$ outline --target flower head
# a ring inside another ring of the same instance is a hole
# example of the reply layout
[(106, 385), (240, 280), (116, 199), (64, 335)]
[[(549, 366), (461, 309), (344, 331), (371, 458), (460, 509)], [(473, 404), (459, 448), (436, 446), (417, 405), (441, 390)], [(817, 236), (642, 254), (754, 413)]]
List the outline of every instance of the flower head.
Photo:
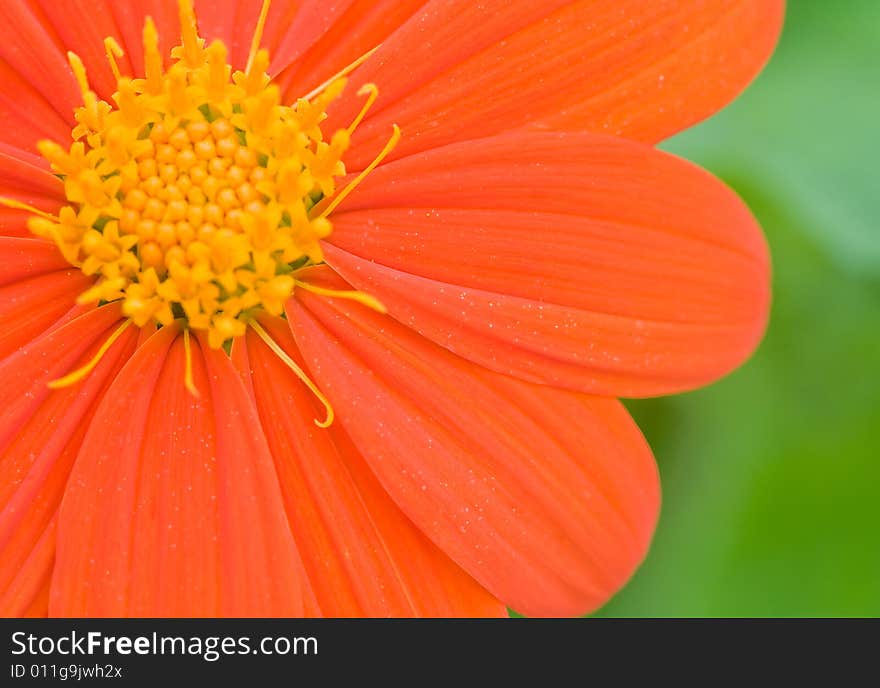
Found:
[(592, 611), (622, 585), (645, 555), (657, 517), (660, 490), (650, 450), (616, 397), (673, 393), (708, 383), (744, 361), (763, 333), (769, 298), (768, 258), (761, 231), (736, 196), (709, 175), (649, 145), (706, 116), (735, 96), (766, 60), (781, 26), (782, 0), (711, 0), (707, 2), (498, 2), (357, 0), (330, 4), (231, 0), (193, 8), (189, 0), (46, 2), (4, 7), (12, 31), (0, 45), (5, 84), (0, 103), (0, 370), (6, 383), (0, 397), (0, 613), (66, 615), (498, 615), (509, 605), (526, 614), (571, 614)]
[[(109, 102), (99, 99), (91, 89), (82, 60), (72, 52), (67, 56), (84, 101), (75, 111), (74, 141), (67, 151), (54, 141), (41, 140), (37, 147), (63, 181), (67, 202), (55, 218), (39, 212), (27, 223), (34, 234), (54, 241), (67, 260), (97, 281), (77, 299), (82, 303), (120, 301), (123, 313), (136, 326), (168, 326), (181, 317), (189, 330), (206, 332), (212, 349), (242, 335), (255, 312), (280, 315), (296, 284), (295, 269), (324, 261), (319, 242), (332, 231), (327, 216), (336, 193), (336, 179), (346, 174), (342, 158), (366, 107), (347, 128), (338, 129), (326, 141), (321, 128), (328, 106), (345, 88), (345, 77), (337, 77), (291, 106), (282, 105), (279, 87), (269, 82), (267, 50), (257, 50), (261, 32), (255, 33), (246, 71), (231, 71), (224, 42), (217, 40), (205, 47), (189, 0), (180, 2), (181, 44), (171, 51), (172, 66), (165, 72), (154, 21), (147, 16), (143, 33), (145, 79), (122, 76), (116, 61), (124, 53), (112, 37), (106, 38), (107, 56), (118, 85)], [(369, 84), (360, 91), (375, 100), (376, 86)], [(381, 157), (385, 156), (400, 135), (397, 129)], [(269, 4), (264, 2), (260, 30)]]

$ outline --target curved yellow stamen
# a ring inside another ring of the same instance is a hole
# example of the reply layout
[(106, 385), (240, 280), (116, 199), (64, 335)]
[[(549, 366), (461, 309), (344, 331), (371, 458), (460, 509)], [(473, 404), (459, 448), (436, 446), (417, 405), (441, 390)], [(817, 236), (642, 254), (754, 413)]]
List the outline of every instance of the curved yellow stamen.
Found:
[(257, 54), (259, 50), (260, 43), (262, 38), (271, 0), (264, 0), (261, 9), (252, 39), (248, 59), (246, 65), (245, 73), (250, 74)]
[(320, 94), (336, 81), (348, 75), (367, 60), (370, 56), (378, 50), (381, 45), (380, 44), (368, 51), (338, 72), (329, 78), (302, 98), (305, 100), (310, 100)]
[(80, 57), (72, 51), (68, 51), (67, 54), (68, 61), (74, 74), (84, 102), (88, 105), (89, 96), (91, 92), (85, 67)]
[(257, 334), (285, 365), (287, 365), (294, 373), (308, 388), (325, 408), (326, 416), (323, 422), (314, 419), (315, 424), (321, 428), (327, 428), (333, 423), (334, 417), (334, 411), (329, 401), (316, 385), (308, 376), (303, 369), (294, 362), (290, 357), (271, 337), (262, 327), (257, 321), (251, 320), (249, 324)]
[(376, 297), (364, 292), (352, 290), (337, 290), (320, 287), (300, 280), (295, 280), (295, 286), (322, 296), (351, 300), (357, 302), (382, 314), (387, 313), (387, 309)]
[(392, 134), (385, 146), (369, 165), (353, 180), (334, 196), (327, 206), (323, 208), (318, 217), (323, 218), (328, 216), (382, 161), (396, 146), (400, 139), (401, 135), (401, 131), (397, 124), (394, 124)]
[(91, 360), (85, 365), (61, 378), (49, 382), (47, 386), (51, 389), (57, 389), (70, 386), (84, 379), (98, 364), (102, 358), (116, 341), (132, 323), (131, 318), (124, 322), (110, 335)]
[(183, 338), (185, 354), (185, 368), (184, 383), (185, 387), (194, 397), (199, 398), (200, 393), (194, 382), (193, 376), (192, 353), (190, 337), (190, 332), (187, 327), (183, 332)]
[(9, 198), (0, 196), (0, 205), (16, 209), (24, 210), (51, 221), (57, 223), (59, 220), (57, 216), (38, 209), (31, 205)]
[(124, 54), (124, 52), (115, 39), (111, 37), (106, 37), (104, 40), (105, 53), (112, 72), (117, 83), (122, 77), (116, 58), (121, 58)]
[(367, 83), (358, 90), (357, 95), (361, 96), (368, 95), (366, 102), (357, 116), (352, 122), (347, 129), (349, 135), (353, 134), (377, 99), (378, 95), (378, 87), (372, 83)]

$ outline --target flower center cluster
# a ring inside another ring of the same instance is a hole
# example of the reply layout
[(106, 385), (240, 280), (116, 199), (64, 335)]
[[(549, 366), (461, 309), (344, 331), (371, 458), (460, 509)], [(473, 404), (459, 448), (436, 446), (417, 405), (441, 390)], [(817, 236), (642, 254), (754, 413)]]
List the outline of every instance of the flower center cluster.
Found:
[(29, 224), (32, 231), (55, 241), (68, 261), (100, 279), (80, 299), (85, 302), (121, 300), (124, 314), (140, 327), (154, 321), (162, 326), (183, 317), (190, 329), (206, 331), (213, 348), (243, 333), (258, 309), (277, 315), (296, 287), (296, 270), (322, 260), (319, 241), (332, 231), (323, 201), (336, 195), (336, 180), (346, 172), (342, 161), (353, 127), (336, 131), (326, 141), (321, 126), (328, 105), (343, 91), (345, 78), (333, 80), (313, 98), (282, 106), (278, 88), (269, 82), (267, 52), (253, 50), (246, 70), (232, 73), (222, 41), (206, 45), (197, 33), (190, 3), (181, 1), (182, 42), (172, 53), (172, 67), (164, 71), (155, 27), (149, 18), (144, 29), (145, 79), (120, 76), (114, 57), (123, 53), (111, 38), (105, 44), (118, 81), (112, 104), (98, 99), (90, 89), (83, 63), (71, 53), (70, 60), (85, 102), (78, 110), (70, 149), (43, 140), (38, 147), (63, 181), (68, 204), (54, 217), (34, 217)]

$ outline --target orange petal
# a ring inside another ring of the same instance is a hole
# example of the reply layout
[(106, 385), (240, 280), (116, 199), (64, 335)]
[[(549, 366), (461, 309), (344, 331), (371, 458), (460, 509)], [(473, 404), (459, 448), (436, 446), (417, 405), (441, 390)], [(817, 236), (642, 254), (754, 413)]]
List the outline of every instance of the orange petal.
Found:
[(0, 276), (0, 360), (47, 330), (74, 307), (77, 296), (88, 288), (93, 280), (75, 269), (71, 269), (53, 244), (42, 239), (7, 237), (0, 236), (0, 263), (3, 267), (3, 272)]
[(78, 271), (59, 271), (20, 281), (0, 288), (0, 360), (4, 359), (49, 330), (67, 316), (73, 316), (83, 312), (82, 307), (74, 306), (74, 300), (83, 287), (89, 284)]
[[(66, 49), (75, 49), (71, 46), (64, 46), (50, 28), (41, 10), (25, 0), (5, 0), (0, 5), (0, 53), (0, 59), (30, 84), (34, 86), (62, 120), (72, 125), (74, 108), (81, 103), (81, 96), (66, 59)], [(17, 108), (14, 101), (4, 103), (15, 111), (25, 103), (20, 103)], [(29, 120), (29, 113), (21, 112), (22, 119)], [(28, 144), (22, 148), (33, 149)]]
[(15, 194), (29, 194), (33, 196), (40, 196), (60, 202), (64, 200), (63, 184), (50, 170), (48, 162), (41, 156), (23, 151), (12, 145), (0, 142), (0, 195), (11, 196), (19, 200), (25, 200), (28, 196), (20, 197)]
[(525, 125), (602, 132), (655, 143), (708, 116), (727, 104), (753, 79), (769, 57), (781, 30), (784, 0), (558, 0), (475, 3), (471, 0), (439, 0), (429, 3), (383, 43), (381, 48), (359, 72), (336, 119), (330, 119), (330, 128), (347, 123), (360, 106), (354, 96), (360, 83), (373, 82), (380, 88), (380, 97), (363, 126), (345, 163), (352, 169), (362, 169), (383, 146), (393, 123), (399, 124), (405, 135), (391, 157), (395, 158), (455, 141), (478, 138)]
[(0, 360), (0, 379), (4, 380), (0, 388), (0, 448), (6, 447), (28, 420), (52, 393), (48, 386), (49, 382), (62, 377), (78, 367), (78, 363), (98, 338), (103, 342), (107, 336), (102, 336), (109, 328), (117, 326), (122, 318), (118, 304), (109, 304), (77, 317), (31, 341), (22, 341), (14, 352)]
[(623, 584), (644, 556), (655, 524), (659, 500), (657, 473), (651, 453), (632, 420), (618, 402), (526, 383), (492, 373), (448, 352), (391, 319), (352, 302), (328, 299), (302, 291), (287, 307), (293, 333), (312, 374), (333, 403), (338, 419), (384, 488), (412, 522), (491, 593), (516, 610), (529, 615), (574, 615), (594, 610)]
[(324, 31), (309, 33), (309, 40), (290, 32), (281, 44), (285, 50), (289, 44), (292, 52), (283, 54), (287, 62), (294, 61), (276, 79), (288, 101), (293, 101), (309, 92), (383, 42), (421, 7), (426, 4), (425, 0), (360, 0), (354, 3), (348, 2), (344, 12), (340, 12), (340, 3), (329, 4), (320, 0), (314, 0), (310, 4), (315, 12), (323, 13), (302, 24), (303, 28), (323, 25)]
[[(125, 56), (118, 60), (122, 74), (141, 78), (144, 73), (143, 46), (142, 42), (144, 23), (147, 16), (152, 17), (158, 32), (160, 54), (165, 58), (166, 66), (170, 63), (170, 50), (181, 42), (177, 0), (128, 0), (122, 3), (111, 0), (69, 0), (60, 4), (54, 0), (40, 0), (52, 29), (60, 35), (65, 46), (79, 55), (83, 61), (94, 89), (101, 97), (108, 98), (116, 88), (105, 54), (103, 41), (106, 36), (112, 36), (124, 50)], [(198, 21), (200, 34), (209, 43), (216, 39), (222, 40), (230, 50), (229, 57), (236, 68), (243, 67), (260, 7), (260, 0), (195, 0), (194, 5)], [(81, 30), (83, 17), (96, 17), (88, 31)]]
[(39, 531), (39, 539), (32, 543), (27, 543), (30, 547), (23, 552), (24, 559), (15, 556), (18, 552), (2, 552), (10, 558), (2, 560), (0, 576), (9, 580), (0, 580), (0, 617), (5, 618), (19, 617), (32, 618), (46, 617), (48, 613), (48, 592), (54, 558), (56, 527), (55, 519), (51, 519), (49, 525)]
[[(153, 17), (159, 36), (159, 49), (167, 64), (171, 48), (179, 43), (180, 35), (177, 2), (166, 0), (128, 0), (121, 2), (110, 0), (38, 0), (44, 19), (43, 24), (47, 33), (57, 35), (60, 43), (80, 56), (87, 70), (93, 90), (106, 100), (115, 90), (115, 83), (104, 53), (104, 38), (111, 35), (127, 53), (118, 62), (123, 74), (139, 77), (144, 75), (142, 35), (145, 17)], [(269, 50), (273, 61), (272, 73), (280, 72), (303, 51), (313, 44), (353, 0), (329, 4), (321, 0), (273, 0), (261, 45)], [(200, 34), (208, 43), (219, 38), (227, 46), (229, 63), (236, 69), (245, 67), (254, 31), (262, 4), (260, 0), (195, 0), (194, 5)]]
[(326, 261), (357, 288), (378, 297), (394, 317), (459, 354), (495, 370), (527, 379), (609, 396), (639, 396), (670, 393), (703, 385), (734, 369), (753, 351), (765, 328), (769, 301), (769, 263), (764, 237), (747, 208), (729, 189), (697, 167), (642, 144), (589, 134), (515, 133), (438, 149), (379, 167), (333, 217), (335, 230), (325, 250)]
[[(274, 458), (291, 528), (323, 616), (395, 616), (506, 616), (506, 609), (422, 535), (392, 502), (371, 473), (360, 454), (337, 423), (329, 431), (317, 428), (312, 420), (324, 412), (313, 396), (251, 329), (246, 342), (236, 343), (236, 349), (248, 351), (235, 357), (244, 365), (243, 376), (252, 381), (259, 414)], [(299, 365), (303, 364), (286, 323), (281, 319), (263, 319), (263, 324), (272, 336)]]
[[(374, 5), (376, 0), (341, 0), (330, 3), (323, 0), (272, 0), (263, 36), (262, 46), (268, 50), (271, 60), (270, 73), (274, 75), (282, 71), (309, 49), (343, 16), (350, 7), (358, 5)], [(246, 59), (253, 30), (249, 29), (240, 38), (237, 52), (232, 52), (244, 63)], [(259, 3), (251, 9), (254, 23)], [(205, 0), (206, 5), (211, 6), (210, 0)]]
[(209, 351), (193, 340), (193, 375), (201, 397), (196, 398), (184, 388), (185, 350), (177, 325), (159, 330), (141, 346), (107, 392), (90, 425), (73, 470), (59, 516), (58, 549), (50, 601), (50, 614), (68, 616), (287, 616), (303, 614), (304, 593), (300, 563), (288, 527), (273, 465), (256, 413), (236, 371), (223, 352)]
[[(166, 59), (166, 66), (169, 61), (171, 47), (180, 44), (180, 28), (178, 18), (178, 3), (165, 0), (129, 0), (125, 2), (117, 2), (113, 0), (99, 0), (100, 14), (110, 18), (116, 29), (110, 35), (115, 38), (126, 54), (127, 64), (132, 70), (129, 75), (139, 77), (144, 76), (143, 44), (142, 39), (145, 20), (148, 15), (154, 20), (159, 36), (159, 51)], [(71, 38), (73, 47), (68, 48), (80, 54), (84, 52), (83, 61), (90, 74), (105, 68), (106, 58), (92, 50), (103, 49), (103, 36), (98, 46), (85, 46), (86, 41), (74, 34)], [(69, 4), (79, 12), (88, 12), (93, 0), (72, 0)], [(59, 23), (65, 20), (59, 16), (54, 20)], [(93, 44), (93, 39), (88, 39), (89, 44)], [(48, 3), (53, 0), (41, 0)]]
[[(77, 385), (44, 393), (42, 404), (29, 406), (30, 416), (20, 413), (0, 450), (0, 616), (23, 615), (48, 583), (55, 552), (55, 517), (72, 464), (97, 403), (113, 378), (134, 350), (136, 334), (130, 329), (114, 343), (91, 373)], [(49, 345), (62, 348), (78, 335), (89, 345), (72, 364), (72, 370), (85, 365), (119, 324), (119, 311), (111, 306), (106, 313), (94, 312), (61, 329), (56, 337), (32, 344), (15, 362), (0, 369), (5, 374), (13, 367), (20, 373), (13, 378), (14, 388), (3, 394), (34, 394), (27, 374), (40, 378), (40, 368), (31, 363), (44, 355)], [(105, 330), (109, 317), (117, 319)], [(47, 382), (43, 377), (41, 384), (44, 389)]]
[[(355, 0), (341, 0), (331, 3), (321, 0), (272, 0), (262, 36), (261, 47), (268, 50), (271, 60), (270, 73), (276, 74), (284, 69), (304, 51), (312, 45)], [(201, 34), (210, 39), (217, 38), (223, 41), (229, 49), (229, 59), (234, 68), (245, 69), (252, 39), (262, 4), (260, 0), (196, 0), (194, 4)]]
[[(58, 141), (65, 141), (70, 136), (73, 103), (68, 118), (60, 115), (41, 92), (7, 62), (0, 58), (0, 105), (0, 140), (3, 144), (30, 151), (36, 152), (36, 141), (46, 138)], [(1, 33), (7, 25), (0, 25)]]
[[(121, 3), (110, 0), (37, 0), (45, 19), (44, 24), (48, 33), (57, 35), (59, 43), (67, 50), (73, 51), (82, 59), (87, 71), (91, 87), (101, 98), (108, 99), (116, 89), (116, 84), (105, 53), (104, 39), (109, 36), (121, 44), (121, 37), (114, 18), (113, 9), (122, 5), (135, 5), (130, 1)], [(116, 59), (123, 74), (131, 74), (130, 59), (127, 49), (125, 55)], [(76, 99), (74, 105), (80, 105), (80, 99)], [(142, 16), (140, 29), (144, 28)], [(125, 11), (120, 7), (119, 12)]]
[[(22, 280), (53, 272), (70, 270), (71, 266), (63, 257), (55, 245), (48, 241), (34, 237), (25, 238), (21, 237), (8, 237), (0, 236), (0, 265), (4, 266), (0, 277), (0, 286), (11, 285)], [(71, 278), (71, 288), (75, 286), (76, 279)], [(81, 275), (80, 270), (74, 271)], [(92, 282), (89, 277), (87, 283)]]
[[(30, 205), (49, 213), (56, 213), (64, 201), (64, 194), (62, 182), (50, 172), (48, 162), (40, 156), (25, 152), (14, 146), (0, 141), (0, 196)], [(27, 227), (27, 219), (33, 215), (30, 211), (14, 208), (10, 208), (0, 204), (0, 236), (34, 237)]]

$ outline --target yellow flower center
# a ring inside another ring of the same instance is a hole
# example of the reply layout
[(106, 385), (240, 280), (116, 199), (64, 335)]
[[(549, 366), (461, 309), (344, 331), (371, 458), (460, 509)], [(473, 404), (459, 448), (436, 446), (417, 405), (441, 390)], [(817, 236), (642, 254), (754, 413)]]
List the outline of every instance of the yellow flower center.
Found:
[(123, 52), (111, 37), (104, 44), (118, 84), (110, 105), (91, 92), (84, 66), (74, 53), (68, 56), (84, 98), (75, 114), (74, 142), (68, 149), (47, 140), (37, 145), (62, 180), (68, 204), (55, 216), (41, 214), (28, 220), (33, 233), (53, 239), (69, 262), (99, 280), (79, 298), (81, 302), (121, 301), (124, 314), (139, 328), (153, 322), (165, 326), (182, 317), (188, 329), (206, 331), (212, 348), (244, 333), (259, 310), (278, 316), (297, 285), (310, 288), (296, 278), (297, 270), (323, 261), (319, 241), (332, 231), (327, 215), (348, 191), (388, 153), (400, 136), (396, 127), (390, 143), (364, 173), (341, 191), (336, 186), (345, 169), (342, 159), (353, 131), (377, 95), (371, 84), (360, 91), (369, 98), (353, 124), (326, 137), (321, 128), (328, 106), (345, 88), (344, 72), (293, 105), (283, 105), (278, 87), (269, 82), (267, 51), (257, 49), (268, 6), (265, 1), (246, 70), (234, 72), (227, 62), (227, 48), (218, 40), (208, 45), (199, 37), (190, 0), (180, 0), (181, 45), (172, 50), (172, 67), (164, 71), (155, 25), (148, 17), (143, 31), (145, 79), (121, 76), (115, 61)]

